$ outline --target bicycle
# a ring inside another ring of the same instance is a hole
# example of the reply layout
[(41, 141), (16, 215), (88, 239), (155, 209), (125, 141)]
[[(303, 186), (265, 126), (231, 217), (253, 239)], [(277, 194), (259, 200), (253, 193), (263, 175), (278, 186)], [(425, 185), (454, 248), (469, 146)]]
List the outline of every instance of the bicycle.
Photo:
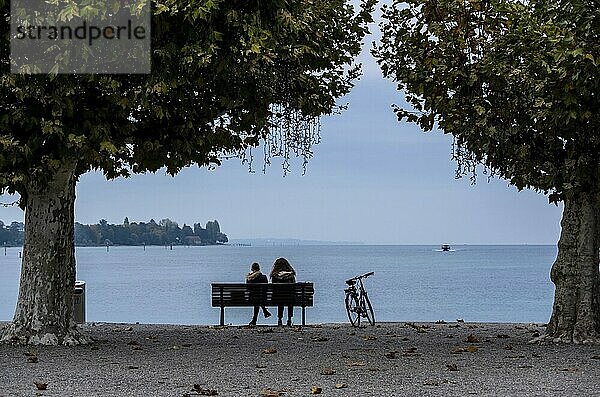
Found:
[(362, 275), (356, 276), (344, 282), (349, 286), (345, 291), (345, 304), (349, 320), (352, 326), (356, 327), (360, 326), (361, 318), (366, 318), (371, 325), (375, 326), (375, 319), (373, 309), (362, 280), (374, 274), (374, 272), (370, 272)]

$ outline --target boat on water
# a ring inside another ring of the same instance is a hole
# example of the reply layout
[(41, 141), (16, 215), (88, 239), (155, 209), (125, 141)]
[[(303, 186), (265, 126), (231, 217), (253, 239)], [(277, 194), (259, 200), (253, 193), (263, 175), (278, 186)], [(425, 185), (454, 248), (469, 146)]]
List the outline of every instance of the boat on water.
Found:
[(440, 248), (435, 250), (435, 251), (440, 252), (455, 252), (455, 250), (451, 248), (452, 247), (448, 244), (444, 243), (445, 244), (442, 244)]

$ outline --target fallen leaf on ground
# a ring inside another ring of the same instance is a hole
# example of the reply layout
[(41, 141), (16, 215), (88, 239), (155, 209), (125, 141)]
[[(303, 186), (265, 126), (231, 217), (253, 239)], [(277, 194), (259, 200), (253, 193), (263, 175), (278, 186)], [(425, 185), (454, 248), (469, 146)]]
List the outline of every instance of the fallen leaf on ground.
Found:
[(432, 380), (428, 380), (424, 382), (423, 381), (423, 385), (428, 386), (440, 386), (440, 383), (438, 381)]
[(466, 349), (461, 347), (458, 347), (453, 350), (452, 350), (451, 354), (461, 354), (467, 351)]
[(470, 353), (473, 353), (478, 351), (478, 347), (474, 346), (469, 346), (465, 349)]
[(36, 356), (37, 356), (37, 349), (33, 348), (31, 349), (29, 349), (26, 353), (25, 351), (24, 355), (29, 357)]
[(333, 375), (337, 372), (334, 369), (330, 368), (326, 368), (320, 373), (323, 375)]
[(201, 387), (202, 386), (198, 384), (194, 384), (193, 387), (194, 391), (195, 391), (200, 395), (210, 396), (214, 396), (218, 395), (218, 394), (217, 390), (211, 389), (205, 389)]
[(317, 386), (312, 386), (311, 389), (311, 394), (321, 394), (322, 390), (322, 388)]
[(415, 347), (411, 347), (403, 351), (402, 356), (406, 357), (419, 356), (422, 354), (418, 353), (417, 352), (417, 348)]
[(570, 368), (565, 368), (561, 369), (561, 371), (568, 372), (575, 372), (579, 371), (579, 369), (574, 367), (568, 367)]
[(466, 342), (471, 343), (478, 343), (480, 342), (478, 338), (473, 334), (471, 334), (467, 336)]
[(375, 340), (378, 338), (372, 335), (364, 335), (362, 339), (366, 341)]
[(260, 394), (261, 397), (278, 397), (282, 395), (283, 393), (279, 391), (277, 391), (270, 389), (263, 389)]
[(405, 323), (405, 326), (408, 327), (415, 329), (418, 333), (427, 333), (429, 328), (431, 328), (431, 326), (427, 325), (421, 325), (413, 323)]
[(341, 389), (346, 388), (349, 386), (345, 383), (336, 383), (335, 386), (336, 389)]
[(30, 363), (37, 363), (38, 361), (38, 354), (37, 349), (33, 348), (32, 348), (23, 354), (27, 357), (27, 362)]
[(451, 363), (453, 364), (447, 364), (446, 367), (448, 371), (458, 371), (458, 369), (457, 364)]
[(47, 383), (40, 382), (34, 381), (35, 387), (36, 385), (37, 390), (47, 390)]
[(274, 348), (267, 348), (262, 351), (263, 354), (273, 354), (277, 352), (278, 351)]

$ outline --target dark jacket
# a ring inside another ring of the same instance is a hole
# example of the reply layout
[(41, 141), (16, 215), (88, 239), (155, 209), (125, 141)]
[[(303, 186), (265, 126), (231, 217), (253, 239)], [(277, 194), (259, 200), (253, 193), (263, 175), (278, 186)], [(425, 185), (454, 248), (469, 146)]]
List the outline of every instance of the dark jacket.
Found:
[(278, 276), (272, 276), (271, 280), (273, 284), (274, 283), (295, 283), (296, 281), (295, 274), (289, 274), (282, 277)]
[(247, 283), (268, 283), (268, 279), (266, 275), (262, 274), (260, 274), (260, 275), (251, 280), (247, 281)]
[[(252, 302), (256, 305), (263, 304), (266, 299), (266, 294), (265, 287), (257, 285), (258, 286), (249, 287), (250, 291), (250, 298)], [(253, 284), (264, 283), (268, 283), (268, 277), (262, 273), (257, 276), (250, 279), (247, 278), (246, 283)]]

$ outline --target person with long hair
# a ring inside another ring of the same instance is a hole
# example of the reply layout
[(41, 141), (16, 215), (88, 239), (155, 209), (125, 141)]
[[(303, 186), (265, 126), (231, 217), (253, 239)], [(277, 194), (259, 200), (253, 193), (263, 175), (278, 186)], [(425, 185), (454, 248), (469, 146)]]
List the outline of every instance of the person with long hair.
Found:
[[(285, 258), (281, 257), (276, 259), (274, 263), (270, 274), (271, 282), (274, 283), (296, 283), (296, 272), (288, 261)], [(293, 305), (289, 305), (287, 308), (288, 319), (287, 320), (287, 326), (292, 326), (293, 309)], [(282, 322), (284, 310), (284, 306), (278, 306), (278, 326), (282, 326), (283, 322)]]

